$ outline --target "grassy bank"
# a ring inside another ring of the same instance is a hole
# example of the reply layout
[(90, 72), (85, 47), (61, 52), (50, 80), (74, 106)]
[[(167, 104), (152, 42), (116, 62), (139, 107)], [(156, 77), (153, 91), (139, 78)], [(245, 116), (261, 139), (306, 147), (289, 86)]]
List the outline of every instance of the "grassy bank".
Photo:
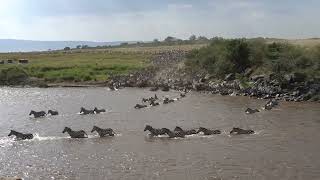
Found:
[(19, 53), (1, 54), (0, 59), (29, 59), (30, 63), (25, 65), (11, 64), (0, 65), (0, 71), (4, 72), (8, 71), (8, 69), (20, 71), (24, 71), (28, 76), (43, 79), (47, 82), (77, 82), (100, 81), (106, 81), (110, 75), (117, 74), (126, 74), (132, 71), (141, 69), (148, 65), (149, 55), (138, 53), (124, 53), (120, 52), (116, 53), (92, 52), (82, 52), (78, 53), (64, 52), (55, 52), (53, 53)]

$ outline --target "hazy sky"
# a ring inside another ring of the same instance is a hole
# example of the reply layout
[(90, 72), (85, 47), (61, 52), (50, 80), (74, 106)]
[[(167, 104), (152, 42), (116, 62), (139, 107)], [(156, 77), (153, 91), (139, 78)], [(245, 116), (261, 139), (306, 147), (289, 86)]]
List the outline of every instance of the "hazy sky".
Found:
[(193, 34), (200, 35), (204, 35), (208, 37), (218, 36), (229, 37), (256, 37), (258, 36), (267, 37), (302, 38), (309, 37), (320, 37), (320, 25), (319, 21), (320, 13), (320, 0), (0, 0), (0, 39), (56, 40), (80, 40), (103, 41), (134, 40), (151, 40), (154, 38), (162, 39), (169, 35), (181, 38), (186, 38)]

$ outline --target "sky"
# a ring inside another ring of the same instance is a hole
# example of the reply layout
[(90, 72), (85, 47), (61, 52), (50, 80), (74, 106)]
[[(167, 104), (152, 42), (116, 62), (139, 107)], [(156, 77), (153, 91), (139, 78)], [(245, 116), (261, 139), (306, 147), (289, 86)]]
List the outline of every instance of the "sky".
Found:
[(320, 37), (319, 9), (320, 5), (320, 0), (275, 0), (0, 0), (0, 39), (50, 40), (57, 41), (63, 40), (110, 41), (148, 41), (157, 38), (161, 40), (170, 35), (176, 37), (186, 39), (193, 34), (211, 37), (219, 36), (228, 38), (251, 37), (302, 38), (309, 38)]

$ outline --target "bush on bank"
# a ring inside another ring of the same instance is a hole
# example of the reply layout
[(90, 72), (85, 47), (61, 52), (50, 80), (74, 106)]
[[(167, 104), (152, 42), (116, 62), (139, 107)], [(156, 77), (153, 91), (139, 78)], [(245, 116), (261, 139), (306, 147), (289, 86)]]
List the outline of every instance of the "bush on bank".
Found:
[(236, 73), (242, 75), (249, 69), (253, 69), (253, 74), (262, 74), (260, 73), (268, 74), (273, 73), (282, 77), (282, 75), (290, 73), (297, 73), (301, 74), (307, 78), (319, 78), (320, 74), (320, 46), (308, 48), (285, 43), (268, 43), (262, 39), (227, 39), (217, 38), (212, 40), (208, 46), (194, 50), (188, 54), (186, 63), (185, 64), (190, 67), (205, 70), (209, 73), (219, 78), (223, 78), (230, 73)]

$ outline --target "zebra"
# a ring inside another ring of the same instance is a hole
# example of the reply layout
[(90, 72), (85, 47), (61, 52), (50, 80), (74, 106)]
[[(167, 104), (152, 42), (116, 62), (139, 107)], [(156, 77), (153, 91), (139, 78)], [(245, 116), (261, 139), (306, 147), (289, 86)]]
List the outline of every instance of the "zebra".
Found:
[(32, 139), (33, 139), (34, 135), (33, 137), (33, 134), (25, 134), (12, 130), (11, 130), (9, 134), (8, 135), (8, 136), (15, 135), (17, 139), (21, 140)]
[(160, 129), (156, 129), (149, 125), (146, 125), (145, 129), (143, 130), (146, 131), (148, 130), (151, 134), (151, 136), (165, 135), (166, 133), (164, 129), (165, 128)]
[(60, 114), (57, 112), (59, 111), (48, 110), (48, 114), (51, 114), (53, 116)]
[(114, 133), (113, 129), (109, 128), (105, 129), (100, 128), (96, 126), (93, 126), (93, 130), (92, 128), (91, 133), (95, 132), (93, 131), (97, 131), (100, 137), (105, 137), (106, 135), (113, 136), (116, 134)]
[(82, 107), (81, 106), (80, 113), (81, 114), (85, 115), (90, 114), (94, 114), (94, 110), (88, 110)]
[(29, 114), (30, 117), (32, 115), (36, 118), (42, 117), (46, 116), (46, 112), (44, 111), (37, 112), (32, 110), (31, 111)]
[(95, 114), (99, 114), (103, 112), (107, 112), (106, 111), (105, 109), (101, 109), (99, 110), (96, 106), (93, 111), (94, 111)]
[(170, 138), (174, 138), (178, 137), (183, 138), (185, 137), (185, 133), (182, 131), (173, 131), (173, 132), (170, 130), (166, 128), (163, 128), (163, 130), (169, 137)]
[(236, 128), (234, 127), (230, 132), (230, 134), (254, 134), (255, 132), (253, 130), (249, 129), (250, 130), (245, 130), (240, 128)]
[(221, 134), (221, 131), (219, 130), (212, 130), (202, 127), (200, 127), (197, 132), (198, 133), (203, 132), (205, 136), (206, 135)]
[(74, 131), (70, 128), (69, 127), (65, 127), (63, 131), (61, 132), (63, 133), (67, 132), (70, 136), (72, 138), (88, 138), (88, 136), (86, 132), (84, 130)]
[(174, 130), (176, 132), (184, 132), (186, 136), (187, 135), (197, 134), (197, 131), (194, 129), (187, 130), (183, 130), (181, 127), (177, 126), (176, 126)]

